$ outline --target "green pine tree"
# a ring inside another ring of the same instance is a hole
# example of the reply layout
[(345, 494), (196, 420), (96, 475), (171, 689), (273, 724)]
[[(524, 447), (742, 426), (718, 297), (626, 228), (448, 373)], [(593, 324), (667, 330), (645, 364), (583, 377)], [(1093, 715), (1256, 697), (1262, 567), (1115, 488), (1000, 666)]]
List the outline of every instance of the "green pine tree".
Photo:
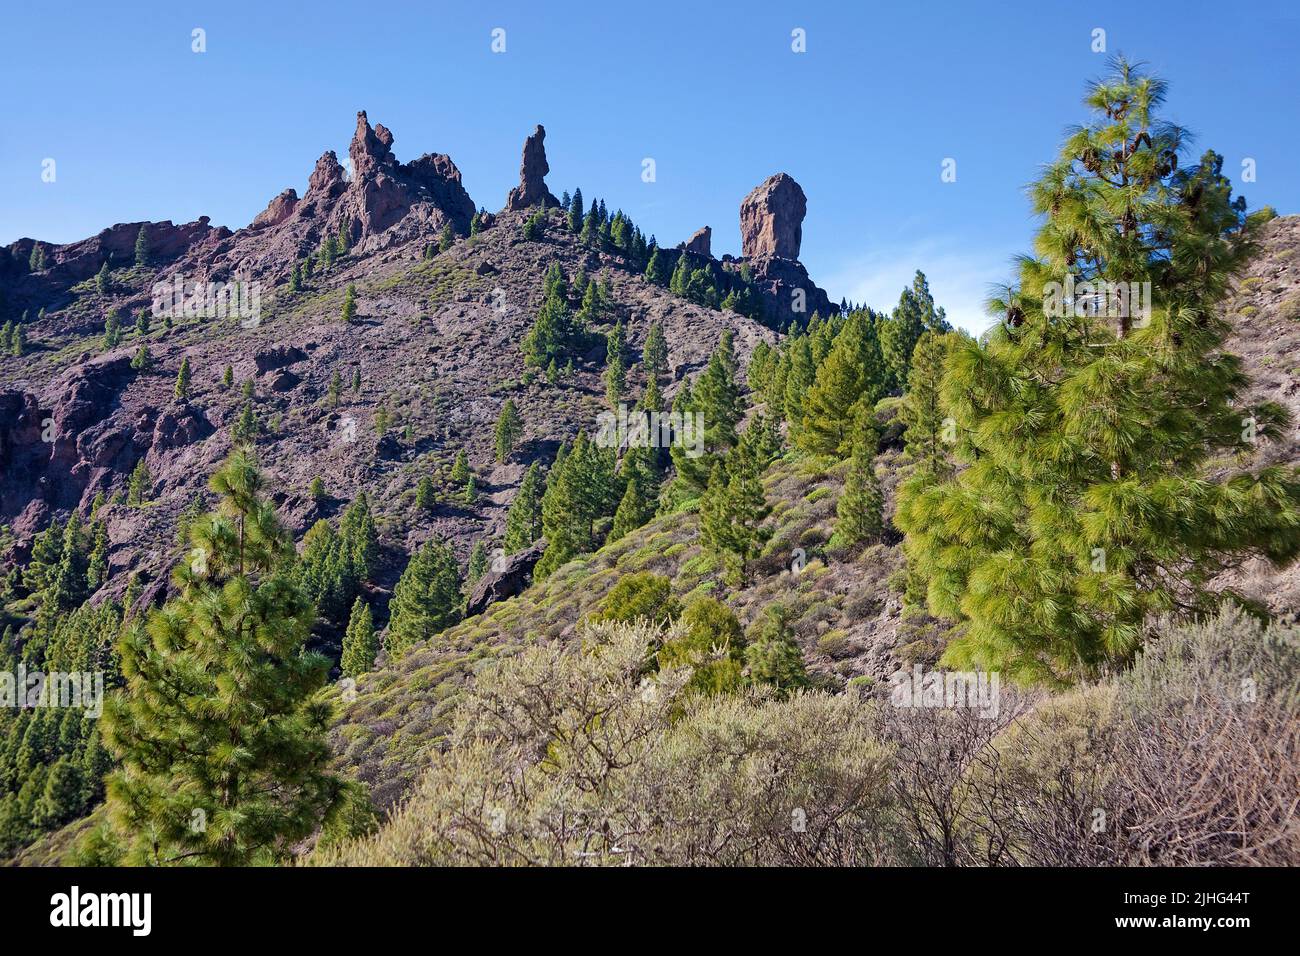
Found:
[(904, 425), (905, 448), (917, 471), (933, 477), (946, 478), (951, 474), (951, 452), (956, 441), (956, 423), (946, 412), (941, 396), (941, 390), (946, 360), (953, 335), (926, 331), (918, 341), (912, 354), (907, 391), (899, 408), (899, 419)]
[[(106, 522), (101, 520), (94, 523), (92, 534), (92, 543), (90, 556), (87, 565), (87, 593), (93, 593), (107, 582), (109, 566), (109, 542)], [(92, 517), (96, 509), (92, 508)]]
[(131, 865), (242, 865), (275, 862), (316, 828), (337, 799), (342, 784), (327, 771), (331, 754), (325, 737), (331, 707), (315, 697), (328, 676), (329, 660), (305, 649), (314, 615), (311, 602), (281, 571), (293, 548), (263, 493), (263, 480), (250, 454), (237, 450), (210, 482), (221, 504), (191, 528), (189, 557), (174, 573), (178, 596), (122, 635), (119, 645), (126, 691), (109, 697), (101, 723), (105, 743), (122, 764), (108, 780), (108, 816), (120, 847), (121, 862)]
[(513, 554), (528, 547), (542, 535), (542, 521), (541, 502), (543, 490), (540, 465), (534, 461), (529, 467), (508, 509), (504, 542), (504, 549), (507, 554)]
[(850, 314), (834, 339), (831, 349), (816, 371), (814, 381), (804, 400), (801, 423), (795, 440), (799, 448), (811, 454), (847, 456), (858, 437), (854, 424), (862, 422), (864, 413), (869, 412), (884, 393), (886, 376), (875, 331), (867, 315), (861, 311)]
[(1248, 407), (1239, 402), (1246, 383), (1238, 358), (1223, 351), (1229, 326), (1217, 317), (1231, 280), (1251, 255), (1254, 228), (1266, 215), (1248, 216), (1211, 151), (1197, 165), (1177, 162), (1186, 134), (1159, 119), (1165, 84), (1117, 58), (1109, 75), (1091, 85), (1085, 101), (1093, 117), (1069, 135), (1059, 157), (1030, 191), (1035, 211), (1045, 218), (1032, 255), (1021, 260), (1020, 282), (993, 304), (1006, 318), (984, 344), (961, 340), (951, 347), (941, 393), (957, 427), (957, 454), (967, 467), (949, 481), (911, 481), (901, 489), (895, 522), (905, 531), (909, 570), (924, 581), (931, 613), (962, 625), (943, 657), (944, 666), (998, 670), (1018, 680), (1058, 684), (1087, 679), (1132, 660), (1157, 616), (1209, 614), (1221, 598), (1214, 579), (1253, 556), (1284, 565), (1300, 554), (1300, 473), (1277, 466), (1235, 473), (1219, 464), (1280, 432), (1287, 415), (1275, 405)]
[(643, 352), (643, 362), (647, 375), (656, 379), (666, 375), (668, 371), (668, 351), (661, 321), (653, 321), (648, 330)]
[(174, 390), (175, 399), (182, 401), (187, 401), (190, 395), (191, 377), (191, 368), (188, 356), (184, 357), (178, 372)]
[(134, 249), (134, 263), (136, 268), (142, 268), (148, 265), (150, 252), (146, 228), (143, 224), (139, 230), (137, 236)]
[(496, 460), (500, 463), (507, 461), (511, 452), (521, 436), (523, 431), (523, 424), (512, 399), (507, 399), (503, 405), (496, 424), (495, 433)]
[(467, 584), (472, 587), (486, 572), (489, 565), (488, 552), (485, 542), (481, 539), (474, 544), (467, 566), (466, 578)]
[(580, 189), (575, 189), (571, 202), (568, 209), (568, 215), (567, 219), (569, 230), (575, 235), (579, 234), (582, 228), (583, 212), (583, 198)]
[(412, 557), (394, 589), (391, 605), (391, 617), (388, 630), (388, 648), (390, 655), (399, 656), (416, 643), (431, 638), (460, 619), (462, 602), (459, 571), (453, 551), (444, 542), (430, 541), (421, 546)]
[(373, 670), (378, 650), (378, 646), (371, 608), (362, 598), (358, 597), (353, 604), (342, 645), (342, 653), (340, 661), (341, 672), (346, 677), (355, 677)]
[(836, 505), (837, 519), (829, 545), (834, 548), (852, 547), (878, 538), (883, 530), (883, 494), (875, 470), (874, 448), (876, 435), (872, 432), (855, 443), (843, 489)]
[(575, 556), (594, 550), (598, 546), (597, 523), (615, 512), (622, 490), (615, 477), (613, 449), (601, 448), (581, 431), (570, 451), (558, 456), (549, 474), (545, 493), (542, 498), (542, 536), (547, 540), (547, 548), (534, 571), (539, 581)]
[(251, 403), (245, 403), (238, 420), (232, 428), (232, 441), (237, 445), (255, 442), (260, 431), (260, 425), (255, 414)]
[(121, 323), (119, 315), (116, 309), (111, 309), (108, 313), (105, 320), (105, 332), (103, 340), (103, 346), (106, 351), (116, 348), (120, 341), (121, 335)]
[(632, 531), (643, 526), (654, 516), (657, 503), (653, 495), (653, 487), (637, 470), (628, 476), (624, 494), (615, 512), (608, 541), (617, 541)]
[(879, 336), (886, 377), (886, 391), (896, 391), (906, 387), (914, 349), (921, 336), (927, 332), (941, 334), (949, 330), (942, 308), (936, 309), (925, 274), (918, 270), (910, 288), (904, 290), (890, 319), (880, 323)]
[(344, 323), (351, 323), (355, 321), (357, 308), (356, 303), (356, 289), (355, 284), (349, 283), (345, 290), (344, 298), (341, 315), (341, 318)]
[(734, 585), (741, 585), (747, 582), (749, 563), (760, 552), (762, 540), (760, 525), (769, 512), (756, 463), (746, 449), (738, 449), (714, 466), (700, 506), (700, 535), (703, 548), (723, 565), (725, 580)]
[(751, 683), (771, 686), (786, 694), (808, 687), (809, 683), (802, 655), (789, 622), (789, 612), (783, 604), (773, 603), (764, 608), (763, 614), (754, 627), (750, 642), (744, 652)]
[(149, 469), (144, 459), (140, 459), (131, 473), (128, 484), (127, 504), (135, 506), (139, 506), (146, 502), (153, 489), (153, 480)]
[(462, 486), (468, 481), (471, 476), (467, 452), (462, 448), (458, 453), (453, 463), (450, 474), (450, 479), (453, 484)]
[(645, 271), (645, 279), (655, 285), (663, 287), (668, 285), (670, 276), (661, 250), (656, 246), (651, 250)]
[(427, 475), (423, 475), (417, 484), (416, 495), (416, 504), (419, 509), (427, 511), (432, 510), (437, 504), (437, 495), (432, 478)]

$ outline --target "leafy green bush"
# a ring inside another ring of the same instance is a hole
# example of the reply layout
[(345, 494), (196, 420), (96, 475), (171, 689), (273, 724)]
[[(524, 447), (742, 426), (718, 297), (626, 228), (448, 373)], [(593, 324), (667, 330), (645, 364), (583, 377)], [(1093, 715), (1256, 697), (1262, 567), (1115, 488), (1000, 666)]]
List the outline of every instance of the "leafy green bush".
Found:
[(656, 624), (668, 623), (680, 613), (680, 606), (672, 593), (671, 581), (666, 577), (647, 572), (624, 575), (606, 596), (593, 618), (600, 621), (630, 623), (643, 619)]

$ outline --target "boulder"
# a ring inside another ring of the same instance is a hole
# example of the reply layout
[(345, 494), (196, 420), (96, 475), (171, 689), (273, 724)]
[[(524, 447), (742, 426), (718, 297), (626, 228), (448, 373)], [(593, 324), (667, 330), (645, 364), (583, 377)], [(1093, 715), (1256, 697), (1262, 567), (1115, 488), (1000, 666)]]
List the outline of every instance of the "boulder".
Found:
[(467, 617), (479, 614), (492, 604), (522, 593), (531, 583), (533, 569), (545, 551), (545, 541), (539, 541), (526, 549), (506, 557), (497, 563), (500, 569), (489, 570), (478, 582), (469, 597), (466, 610)]
[(259, 374), (279, 369), (308, 359), (307, 353), (297, 347), (281, 345), (272, 347), (255, 353), (253, 358)]

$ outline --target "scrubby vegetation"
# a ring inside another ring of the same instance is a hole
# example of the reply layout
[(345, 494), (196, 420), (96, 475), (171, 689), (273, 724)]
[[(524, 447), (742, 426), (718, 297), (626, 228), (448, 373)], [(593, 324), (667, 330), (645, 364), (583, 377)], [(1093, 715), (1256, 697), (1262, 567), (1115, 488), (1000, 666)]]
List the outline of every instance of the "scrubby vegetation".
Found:
[(1292, 786), (1300, 766), (1300, 647), (1294, 627), (1268, 629), (1232, 612), (1201, 625), (1173, 630), (1121, 678), (1054, 698), (1009, 694), (995, 720), (961, 709), (902, 709), (853, 693), (703, 694), (664, 651), (686, 638), (681, 628), (662, 629), (648, 622), (590, 624), (573, 643), (542, 645), (480, 671), (456, 712), (446, 745), (410, 799), (376, 835), (318, 851), (311, 862), (324, 865), (1145, 865), (1295, 862), (1300, 849)]

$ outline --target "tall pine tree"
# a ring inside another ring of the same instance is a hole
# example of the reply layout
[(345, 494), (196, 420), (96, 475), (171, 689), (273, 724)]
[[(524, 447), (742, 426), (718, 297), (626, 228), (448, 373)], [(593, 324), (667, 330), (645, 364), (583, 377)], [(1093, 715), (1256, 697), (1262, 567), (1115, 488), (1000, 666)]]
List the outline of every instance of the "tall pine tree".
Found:
[(310, 834), (338, 798), (341, 783), (327, 772), (329, 753), (324, 734), (330, 718), (329, 707), (315, 697), (328, 676), (329, 660), (304, 648), (314, 614), (310, 600), (282, 571), (292, 547), (263, 493), (263, 480), (250, 453), (238, 449), (211, 480), (221, 504), (190, 529), (190, 553), (174, 573), (178, 596), (122, 636), (120, 651), (126, 689), (108, 700), (102, 721), (105, 742), (122, 764), (108, 780), (108, 812), (125, 863), (137, 865), (203, 864), (236, 865), (270, 862), (287, 855), (290, 846)]
[[(1195, 166), (1179, 163), (1186, 134), (1158, 118), (1165, 85), (1119, 58), (1109, 75), (1091, 85), (1085, 101), (1094, 116), (1069, 136), (1058, 159), (1031, 190), (1035, 211), (1045, 218), (1032, 256), (1022, 258), (1019, 284), (993, 304), (1006, 317), (984, 347), (970, 340), (954, 345), (941, 392), (960, 433), (958, 452), (968, 466), (953, 480), (903, 489), (895, 519), (906, 532), (909, 568), (924, 579), (932, 612), (962, 624), (963, 633), (944, 653), (947, 665), (999, 669), (1025, 681), (1066, 683), (1130, 661), (1155, 615), (1205, 615), (1220, 598), (1212, 585), (1218, 574), (1252, 556), (1284, 564), (1300, 553), (1300, 474), (1277, 466), (1226, 475), (1207, 467), (1275, 434), (1286, 416), (1276, 406), (1246, 407), (1238, 401), (1246, 382), (1239, 359), (1223, 350), (1228, 327), (1216, 312), (1232, 277), (1250, 255), (1255, 222), (1221, 173), (1221, 157), (1208, 151)], [(1137, 296), (1121, 297), (1113, 284), (1137, 283)]]

